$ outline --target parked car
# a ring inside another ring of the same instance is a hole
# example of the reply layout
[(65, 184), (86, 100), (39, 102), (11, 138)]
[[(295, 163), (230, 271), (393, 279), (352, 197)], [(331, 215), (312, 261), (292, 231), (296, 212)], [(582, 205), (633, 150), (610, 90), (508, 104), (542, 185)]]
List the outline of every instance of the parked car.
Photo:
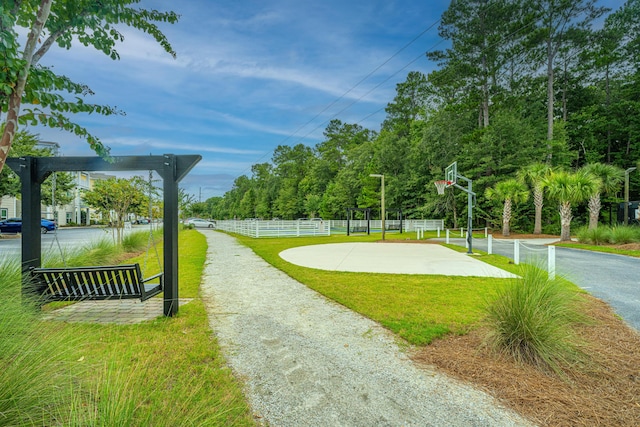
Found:
[(192, 219), (188, 219), (185, 223), (187, 225), (192, 225), (197, 228), (213, 228), (217, 227), (215, 221), (211, 221), (198, 218), (190, 218)]
[[(10, 218), (5, 220), (0, 221), (0, 233), (22, 233), (22, 218)], [(54, 221), (49, 220), (45, 219), (41, 219), (41, 233), (45, 234), (49, 231), (54, 231), (57, 227)]]

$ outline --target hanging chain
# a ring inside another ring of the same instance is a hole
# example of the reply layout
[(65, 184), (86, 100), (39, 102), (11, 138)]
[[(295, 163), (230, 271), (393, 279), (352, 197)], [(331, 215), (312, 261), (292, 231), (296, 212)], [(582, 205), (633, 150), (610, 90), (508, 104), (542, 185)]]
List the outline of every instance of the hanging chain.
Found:
[(54, 242), (56, 243), (59, 250), (64, 267), (67, 267), (66, 259), (58, 238), (57, 227), (58, 229), (58, 223), (57, 219), (58, 217), (56, 209), (56, 200), (55, 196), (57, 181), (57, 173), (53, 171), (52, 180), (52, 192), (51, 197), (52, 207), (54, 219), (54, 239), (51, 244), (50, 251), (53, 246)]
[(161, 267), (161, 262), (157, 246), (153, 237), (153, 186), (152, 182), (153, 176), (153, 171), (149, 169), (148, 185), (148, 189), (149, 207), (148, 211), (149, 227), (149, 236), (147, 253), (145, 256), (143, 270), (146, 274), (146, 270), (148, 255), (148, 253), (152, 245), (155, 251), (158, 264), (159, 267)]

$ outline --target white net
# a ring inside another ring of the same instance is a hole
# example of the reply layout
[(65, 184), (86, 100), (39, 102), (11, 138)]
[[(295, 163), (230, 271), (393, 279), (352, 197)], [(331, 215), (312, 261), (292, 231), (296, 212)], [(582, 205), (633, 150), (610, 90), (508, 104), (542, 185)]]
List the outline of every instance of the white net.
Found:
[(449, 185), (450, 185), (450, 182), (445, 180), (438, 180), (440, 181), (435, 181), (434, 183), (437, 189), (437, 191), (439, 195), (443, 195), (444, 193), (445, 188)]

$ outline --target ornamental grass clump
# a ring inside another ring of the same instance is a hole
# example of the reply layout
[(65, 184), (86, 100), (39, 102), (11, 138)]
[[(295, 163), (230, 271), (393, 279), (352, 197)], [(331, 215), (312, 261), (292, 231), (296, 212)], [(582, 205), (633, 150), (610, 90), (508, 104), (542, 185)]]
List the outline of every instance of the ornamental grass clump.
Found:
[(149, 232), (139, 231), (127, 234), (123, 238), (122, 243), (122, 247), (124, 251), (128, 252), (132, 252), (142, 250), (146, 247), (149, 240)]
[(640, 241), (640, 235), (639, 231), (637, 227), (623, 226), (617, 226), (611, 228), (611, 243), (619, 245), (631, 243)]
[(582, 243), (590, 244), (599, 245), (607, 244), (611, 242), (612, 236), (611, 228), (602, 226), (595, 228), (582, 227), (576, 232), (578, 239)]
[(20, 259), (0, 258), (0, 298), (4, 304), (0, 313), (0, 373), (0, 426), (57, 425), (51, 420), (58, 419), (73, 394), (73, 387), (64, 358), (65, 353), (76, 344), (71, 335), (55, 333), (49, 325), (42, 322), (39, 317), (39, 306), (29, 303), (21, 294), (21, 266)]
[(533, 365), (543, 370), (562, 375), (565, 369), (586, 360), (582, 344), (574, 330), (574, 326), (587, 320), (577, 290), (570, 287), (560, 279), (549, 280), (547, 272), (534, 266), (524, 265), (520, 274), (521, 278), (513, 281), (498, 291), (494, 298), (487, 302), (486, 309), (488, 328), (485, 343), (491, 350), (513, 357), (516, 361)]

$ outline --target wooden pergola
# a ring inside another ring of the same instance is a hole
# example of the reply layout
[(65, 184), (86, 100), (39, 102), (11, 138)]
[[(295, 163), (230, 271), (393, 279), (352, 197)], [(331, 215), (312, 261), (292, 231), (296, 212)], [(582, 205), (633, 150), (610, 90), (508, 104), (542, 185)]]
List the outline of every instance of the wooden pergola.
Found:
[[(21, 183), (22, 205), (22, 275), (27, 275), (30, 267), (40, 267), (42, 254), (40, 225), (41, 213), (41, 185), (52, 172), (93, 171), (131, 171), (154, 170), (163, 178), (164, 206), (163, 216), (164, 226), (163, 232), (164, 248), (164, 272), (165, 282), (163, 312), (166, 317), (177, 314), (179, 305), (178, 284), (178, 184), (202, 158), (200, 155), (181, 155), (165, 154), (154, 156), (126, 156), (112, 157), (108, 160), (98, 157), (34, 157), (8, 158), (5, 163), (20, 177)], [(29, 290), (23, 285), (23, 293)]]

